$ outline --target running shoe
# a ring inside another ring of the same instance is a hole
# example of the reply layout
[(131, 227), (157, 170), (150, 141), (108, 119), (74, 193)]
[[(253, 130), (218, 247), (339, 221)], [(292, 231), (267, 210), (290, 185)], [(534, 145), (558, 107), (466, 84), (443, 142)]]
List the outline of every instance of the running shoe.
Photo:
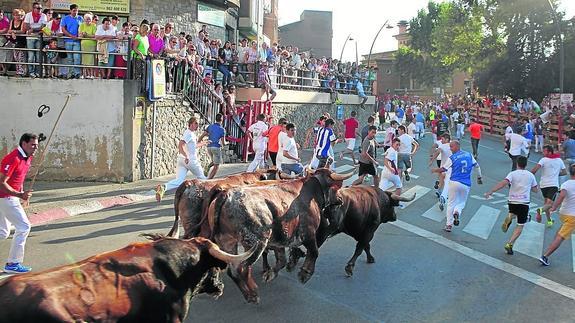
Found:
[(547, 228), (551, 228), (553, 226), (554, 222), (555, 221), (551, 219), (549, 220), (548, 220), (546, 224)]
[(508, 214), (506, 218), (505, 218), (501, 228), (503, 232), (507, 232), (512, 222), (512, 218), (511, 214)]
[(459, 217), (459, 215), (456, 211), (453, 215), (454, 219), (453, 223), (455, 226), (459, 226), (460, 222)]
[(504, 248), (507, 254), (512, 255), (513, 255), (514, 251), (513, 253), (513, 245), (509, 243), (506, 243)]
[(19, 263), (7, 263), (4, 268), (4, 272), (6, 273), (15, 274), (26, 273), (31, 271), (31, 267), (25, 266)]
[(443, 230), (447, 232), (451, 232), (452, 230), (452, 226), (450, 225), (446, 225)]
[(541, 223), (542, 218), (541, 213), (542, 215), (542, 210), (544, 209), (540, 208), (537, 208), (536, 211), (536, 222)]
[(545, 256), (541, 256), (539, 259), (540, 263), (545, 266), (549, 266), (550, 265), (547, 257)]
[(157, 186), (155, 190), (155, 195), (157, 202), (161, 202), (166, 190), (165, 185), (161, 185), (161, 184)]
[(436, 180), (434, 185), (434, 189), (437, 189), (435, 190), (439, 189), (439, 182), (440, 181)]
[(406, 171), (408, 170), (404, 171), (405, 176), (405, 180), (408, 181), (410, 181), (410, 177), (408, 171)]
[[(444, 197), (440, 195), (439, 200), (439, 208), (442, 212), (444, 210), (445, 206), (445, 199)], [(453, 223), (457, 226), (458, 224)]]
[(436, 190), (435, 193), (437, 198), (439, 199), (441, 195), (440, 191), (438, 190)]

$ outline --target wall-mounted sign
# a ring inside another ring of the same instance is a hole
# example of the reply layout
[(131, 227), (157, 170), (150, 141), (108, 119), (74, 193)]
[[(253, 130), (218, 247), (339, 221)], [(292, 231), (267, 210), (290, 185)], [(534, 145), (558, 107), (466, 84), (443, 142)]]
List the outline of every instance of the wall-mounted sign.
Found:
[(130, 14), (130, 0), (51, 0), (51, 5), (52, 9), (68, 11), (71, 4), (77, 4), (81, 12), (93, 11), (94, 12), (119, 13)]
[(150, 76), (151, 74), (150, 100), (154, 101), (160, 99), (165, 98), (166, 94), (165, 67), (164, 60), (152, 60), (149, 66)]
[(202, 23), (221, 27), (225, 27), (225, 11), (212, 7), (202, 4), (198, 3), (198, 21)]

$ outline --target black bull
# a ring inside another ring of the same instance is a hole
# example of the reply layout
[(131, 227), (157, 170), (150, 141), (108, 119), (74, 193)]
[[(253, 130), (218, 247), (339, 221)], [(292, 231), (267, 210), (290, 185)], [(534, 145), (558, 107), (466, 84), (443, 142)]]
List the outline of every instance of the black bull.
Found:
[(251, 265), (258, 259), (265, 249), (269, 247), (281, 255), (274, 271), (268, 274), (267, 280), (271, 280), (285, 264), (284, 248), (302, 245), (306, 248), (307, 255), (299, 273), (299, 280), (304, 283), (310, 279), (315, 269), (315, 262), (318, 256), (318, 247), (316, 241), (316, 233), (321, 221), (321, 212), (328, 204), (330, 193), (341, 188), (342, 182), (353, 174), (339, 175), (325, 169), (319, 169), (314, 173), (302, 178), (266, 186), (248, 186), (231, 188), (218, 194), (209, 206), (207, 220), (202, 224), (201, 235), (212, 238), (224, 251), (237, 251), (239, 243), (248, 249), (257, 246), (255, 253), (245, 262), (235, 268), (229, 268), (228, 273), (239, 287), (248, 302), (259, 302), (257, 287), (251, 273)]

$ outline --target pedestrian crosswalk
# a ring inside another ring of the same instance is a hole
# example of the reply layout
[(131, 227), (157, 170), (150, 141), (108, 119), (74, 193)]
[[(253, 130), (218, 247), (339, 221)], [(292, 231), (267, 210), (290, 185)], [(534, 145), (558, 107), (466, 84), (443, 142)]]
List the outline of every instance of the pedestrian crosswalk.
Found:
[[(507, 214), (507, 195), (496, 192), (493, 199), (487, 200), (481, 195), (470, 195), (470, 200), (482, 201), (478, 208), (469, 207), (469, 202), (462, 215), (463, 234), (467, 234), (485, 240), (499, 236), (495, 233), (498, 232), (505, 241), (510, 236), (511, 232), (503, 233), (499, 230), (500, 225)], [(532, 221), (526, 223), (521, 235), (514, 244), (513, 250), (517, 253), (537, 259), (542, 255), (546, 246), (545, 241), (546, 235), (549, 244), (560, 224), (558, 220), (554, 229), (547, 229), (545, 224)], [(411, 196), (415, 193), (416, 197), (413, 201), (403, 203), (402, 208), (407, 211), (401, 211), (397, 214), (403, 221), (405, 216), (413, 214), (412, 208), (406, 209), (424, 197), (433, 190), (425, 186), (416, 184), (408, 189), (404, 188), (402, 196)], [(434, 221), (430, 223), (443, 223), (445, 219), (445, 211), (439, 209), (438, 203), (434, 203), (432, 206), (421, 212), (419, 216)], [(571, 243), (572, 271), (575, 272), (575, 232), (570, 242), (564, 242)], [(346, 173), (357, 167), (341, 163), (335, 170), (339, 173)], [(348, 186), (359, 177), (355, 175), (344, 182), (344, 186)], [(535, 203), (530, 204), (530, 214), (534, 214), (535, 210), (539, 206)], [(501, 247), (497, 252), (504, 252)], [(410, 177), (417, 179), (418, 175)]]

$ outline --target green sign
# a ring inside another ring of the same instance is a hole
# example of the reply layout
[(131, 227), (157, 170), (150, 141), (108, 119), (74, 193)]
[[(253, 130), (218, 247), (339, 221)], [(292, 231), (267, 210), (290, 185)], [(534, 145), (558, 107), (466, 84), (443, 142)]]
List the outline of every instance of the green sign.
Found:
[(202, 4), (198, 4), (198, 21), (204, 23), (212, 25), (221, 27), (225, 27), (225, 11), (215, 8)]

